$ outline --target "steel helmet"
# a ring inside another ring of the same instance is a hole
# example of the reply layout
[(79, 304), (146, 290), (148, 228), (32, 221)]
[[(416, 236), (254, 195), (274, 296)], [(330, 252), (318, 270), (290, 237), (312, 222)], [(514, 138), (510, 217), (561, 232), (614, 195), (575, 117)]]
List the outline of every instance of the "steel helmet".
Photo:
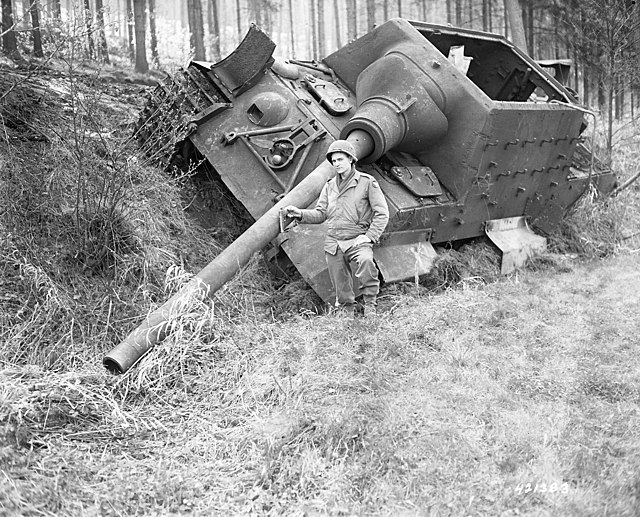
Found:
[(346, 154), (351, 157), (354, 161), (358, 161), (353, 145), (349, 142), (345, 140), (337, 140), (331, 143), (326, 153), (327, 160), (331, 163), (331, 155), (336, 152), (341, 152)]

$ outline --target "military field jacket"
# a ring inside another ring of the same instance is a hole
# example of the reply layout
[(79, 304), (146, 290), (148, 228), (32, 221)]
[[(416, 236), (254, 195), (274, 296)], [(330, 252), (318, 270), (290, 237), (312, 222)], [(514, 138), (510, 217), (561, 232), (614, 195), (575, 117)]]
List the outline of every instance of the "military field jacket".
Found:
[(328, 181), (323, 188), (315, 208), (302, 210), (302, 223), (318, 224), (326, 221), (328, 226), (324, 247), (325, 251), (331, 254), (335, 254), (339, 245), (344, 252), (349, 246), (349, 242), (361, 235), (366, 235), (373, 243), (377, 243), (388, 222), (389, 214), (387, 203), (379, 185), (374, 177), (356, 170), (352, 178), (338, 188), (336, 177)]

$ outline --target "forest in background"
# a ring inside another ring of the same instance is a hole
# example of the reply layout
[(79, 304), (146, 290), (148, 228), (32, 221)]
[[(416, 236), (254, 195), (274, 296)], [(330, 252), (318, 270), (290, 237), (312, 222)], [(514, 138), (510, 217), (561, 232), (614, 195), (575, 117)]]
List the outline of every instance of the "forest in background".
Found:
[(569, 83), (584, 104), (594, 106), (615, 118), (635, 117), (640, 99), (640, 8), (635, 0), (448, 0), (444, 2), (432, 0), (155, 0), (2, 0), (2, 41), (5, 54), (12, 56), (31, 53), (41, 58), (62, 50), (69, 40), (84, 40), (84, 58), (108, 62), (116, 57), (130, 60), (137, 71), (145, 73), (150, 67), (171, 69), (186, 63), (189, 58), (216, 61), (231, 52), (243, 37), (251, 23), (255, 23), (277, 43), (276, 53), (281, 56), (302, 59), (319, 59), (388, 19), (398, 17), (452, 25), (503, 34), (535, 59), (570, 59), (574, 65)]

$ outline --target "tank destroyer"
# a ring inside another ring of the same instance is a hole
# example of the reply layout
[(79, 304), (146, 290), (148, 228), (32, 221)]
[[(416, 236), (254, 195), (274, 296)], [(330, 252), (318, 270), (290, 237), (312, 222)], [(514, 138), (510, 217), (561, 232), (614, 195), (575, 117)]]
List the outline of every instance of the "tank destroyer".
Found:
[(590, 186), (606, 193), (615, 187), (616, 175), (594, 156), (584, 142), (588, 111), (579, 105), (572, 91), (502, 36), (475, 31), (394, 18), (319, 61), (274, 59), (275, 44), (254, 25), (235, 51), (218, 63), (192, 62), (179, 76), (157, 89), (142, 118), (141, 138), (158, 131), (153, 121), (159, 101), (178, 92), (176, 139), (169, 157), (174, 163), (204, 160), (256, 222), (207, 266), (184, 289), (151, 315), (103, 360), (107, 368), (122, 373), (167, 333), (168, 321), (174, 316), (181, 297), (200, 289), (213, 294), (243, 266), (257, 250), (264, 249), (270, 261), (291, 263), (322, 299), (331, 303), (332, 292), (322, 248), (324, 225), (292, 225), (280, 212), (285, 205), (311, 206), (334, 171), (325, 159), (326, 148), (336, 139), (350, 140), (359, 156), (358, 168), (376, 177), (390, 208), (390, 221), (374, 254), (384, 282), (412, 280), (428, 273), (436, 256), (434, 246), (486, 235), (503, 251), (502, 271), (507, 274), (545, 246), (544, 233), (550, 232)]

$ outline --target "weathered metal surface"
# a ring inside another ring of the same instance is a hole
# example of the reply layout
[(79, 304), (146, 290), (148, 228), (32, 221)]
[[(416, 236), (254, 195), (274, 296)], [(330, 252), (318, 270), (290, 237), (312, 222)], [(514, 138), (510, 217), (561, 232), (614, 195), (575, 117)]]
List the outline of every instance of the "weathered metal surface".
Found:
[(322, 244), (326, 231), (326, 224), (320, 225), (299, 225), (285, 233), (281, 247), (294, 265), (306, 281), (322, 299), (331, 304), (335, 303), (335, 293), (332, 287), (327, 268)]
[(546, 248), (546, 239), (532, 232), (528, 226), (524, 217), (513, 217), (497, 220), (491, 220), (486, 222), (486, 234), (491, 240), (503, 253), (501, 268), (501, 274), (508, 274), (523, 266), (529, 260), (534, 256), (544, 252)]
[(345, 96), (336, 85), (331, 82), (320, 79), (310, 74), (306, 74), (303, 80), (304, 85), (324, 108), (332, 115), (337, 116), (344, 115), (353, 108), (346, 102)]
[(227, 90), (234, 96), (238, 96), (252, 87), (259, 82), (263, 73), (274, 61), (272, 57), (275, 45), (265, 34), (252, 24), (247, 34), (238, 47), (227, 57), (218, 63), (211, 65), (211, 71)]
[(412, 193), (418, 197), (432, 197), (442, 195), (442, 190), (433, 172), (429, 167), (421, 166), (395, 166), (390, 169), (391, 174)]
[[(312, 207), (322, 185), (317, 182), (318, 169), (328, 178), (325, 150), (334, 139), (360, 135), (360, 168), (377, 179), (390, 207), (390, 221), (376, 253), (384, 280), (412, 279), (428, 271), (435, 245), (489, 234), (503, 249), (505, 271), (517, 265), (529, 253), (543, 248), (524, 220), (526, 216), (534, 228), (550, 231), (591, 184), (605, 192), (615, 188), (616, 175), (596, 160), (583, 141), (586, 120), (571, 91), (502, 36), (394, 18), (318, 62), (272, 60), (273, 42), (254, 27), (232, 55), (216, 64), (198, 62), (158, 89), (144, 115), (140, 133), (143, 140), (157, 134), (157, 105), (168, 100), (178, 114), (172, 163), (205, 158), (232, 194), (258, 222), (258, 231), (227, 250), (223, 278), (231, 276), (246, 257), (270, 241), (272, 259), (286, 255), (322, 298), (330, 302), (332, 297), (322, 246), (324, 226), (299, 226), (277, 237), (281, 223), (272, 210), (284, 202)], [(293, 193), (311, 177), (317, 178), (302, 199)], [(163, 332), (148, 329), (166, 324), (153, 321), (144, 329), (159, 340)], [(207, 283), (214, 291), (221, 283), (217, 280)], [(104, 361), (121, 370), (117, 360)], [(135, 336), (134, 343), (151, 343)]]
[(431, 235), (429, 231), (417, 230), (419, 231), (408, 231), (385, 235), (379, 247), (374, 248), (374, 257), (386, 282), (407, 281), (413, 281), (418, 282), (420, 278), (430, 272), (437, 257), (436, 251), (429, 242)]

